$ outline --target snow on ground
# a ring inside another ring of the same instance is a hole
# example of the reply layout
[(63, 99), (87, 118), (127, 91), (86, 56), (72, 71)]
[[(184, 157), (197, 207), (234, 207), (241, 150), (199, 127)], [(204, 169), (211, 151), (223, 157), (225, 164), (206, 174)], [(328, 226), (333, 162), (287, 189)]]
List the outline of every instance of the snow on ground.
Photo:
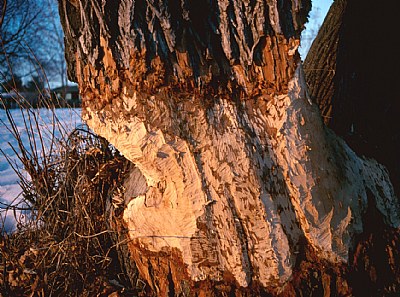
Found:
[[(17, 168), (21, 168), (21, 163), (18, 159), (10, 144), (18, 149), (17, 141), (9, 129), (11, 124), (7, 118), (5, 110), (0, 109), (0, 147), (4, 154), (0, 152), (0, 232), (5, 231), (12, 231), (16, 226), (15, 214), (18, 216), (24, 215), (20, 212), (14, 213), (11, 209), (6, 210), (6, 205), (12, 204), (15, 205), (20, 201), (21, 193), (21, 189), (18, 183), (19, 178), (7, 160), (6, 156), (10, 158)], [(25, 147), (30, 146), (27, 128), (24, 124), (24, 118), (27, 119), (29, 114), (32, 119), (35, 115), (38, 119), (40, 132), (42, 133), (45, 144), (45, 151), (49, 149), (50, 145), (50, 135), (55, 127), (54, 134), (57, 140), (64, 137), (77, 126), (81, 124), (80, 109), (74, 109), (67, 108), (63, 109), (55, 109), (54, 111), (56, 116), (62, 125), (56, 125), (53, 116), (53, 111), (48, 109), (43, 109), (31, 110), (30, 115), (26, 110), (22, 111), (18, 109), (11, 110), (10, 113), (15, 122), (17, 129), (21, 136), (22, 141)], [(42, 153), (42, 149), (39, 143), (39, 135), (38, 130), (36, 127), (33, 131), (36, 140), (38, 153)]]

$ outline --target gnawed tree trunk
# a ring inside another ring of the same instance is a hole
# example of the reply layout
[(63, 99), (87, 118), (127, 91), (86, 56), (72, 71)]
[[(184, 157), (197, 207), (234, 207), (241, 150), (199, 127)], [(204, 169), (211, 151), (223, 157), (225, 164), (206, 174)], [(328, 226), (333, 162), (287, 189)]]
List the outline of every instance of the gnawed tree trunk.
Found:
[[(300, 33), (310, 7), (310, 1), (243, 1), (148, 1), (119, 0), (97, 1), (80, 0), (74, 1), (60, 0), (60, 10), (66, 37), (66, 46), (70, 77), (78, 82), (83, 100), (83, 118), (93, 130), (110, 141), (134, 166), (125, 183), (123, 221), (128, 231), (130, 259), (155, 295), (194, 295), (207, 296), (229, 293), (255, 295), (264, 292), (295, 292), (298, 279), (293, 276), (300, 260), (307, 258), (309, 262), (339, 264), (349, 261), (354, 236), (363, 232), (363, 216), (371, 208), (375, 209), (386, 225), (397, 227), (399, 223), (399, 206), (385, 168), (374, 161), (358, 157), (346, 144), (323, 125), (318, 108), (309, 98), (297, 50)], [(342, 290), (328, 275), (316, 270), (314, 278), (323, 279), (321, 288), (324, 293)]]

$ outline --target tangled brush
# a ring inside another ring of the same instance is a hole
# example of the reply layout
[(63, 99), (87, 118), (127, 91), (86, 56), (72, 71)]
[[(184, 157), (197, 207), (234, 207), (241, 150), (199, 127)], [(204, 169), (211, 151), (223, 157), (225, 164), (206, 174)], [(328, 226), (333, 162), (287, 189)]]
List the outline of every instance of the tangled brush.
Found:
[(0, 238), (0, 292), (5, 295), (20, 296), (107, 296), (114, 294), (130, 295), (141, 291), (137, 271), (133, 268), (127, 272), (125, 263), (129, 257), (124, 244), (127, 240), (126, 232), (118, 219), (121, 214), (113, 203), (113, 197), (121, 191), (120, 186), (130, 163), (104, 139), (92, 133), (86, 126), (74, 129), (57, 153), (45, 155), (46, 159), (28, 152), (28, 148), (19, 143), (19, 158), (30, 178), (26, 178), (20, 174), (24, 200), (29, 210), (29, 219), (19, 225), (18, 230), (11, 234), (3, 233)]

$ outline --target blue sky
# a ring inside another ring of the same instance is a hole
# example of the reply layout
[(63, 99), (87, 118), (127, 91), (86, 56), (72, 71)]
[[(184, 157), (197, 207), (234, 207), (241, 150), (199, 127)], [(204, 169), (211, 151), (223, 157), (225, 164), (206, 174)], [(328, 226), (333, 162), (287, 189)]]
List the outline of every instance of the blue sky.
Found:
[(310, 13), (309, 21), (306, 25), (306, 29), (302, 32), (302, 43), (299, 49), (300, 54), (302, 57), (304, 59), (313, 40), (318, 32), (318, 30), (324, 19), (330, 7), (334, 0), (312, 0), (312, 9)]
[(312, 3), (314, 7), (319, 7), (321, 10), (321, 14), (323, 14), (325, 16), (327, 12), (333, 1), (334, 0), (313, 0)]

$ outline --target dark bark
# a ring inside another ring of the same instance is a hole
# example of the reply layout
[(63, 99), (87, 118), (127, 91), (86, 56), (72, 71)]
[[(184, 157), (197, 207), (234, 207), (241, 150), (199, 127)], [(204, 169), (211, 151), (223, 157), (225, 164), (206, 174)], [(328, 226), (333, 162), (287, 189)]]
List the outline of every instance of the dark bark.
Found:
[(317, 103), (320, 109), (324, 122), (328, 125), (331, 121), (334, 89), (334, 80), (337, 64), (336, 64), (339, 39), (339, 32), (342, 25), (344, 10), (348, 0), (337, 0), (332, 5), (307, 55), (303, 65), (304, 70), (309, 93), (313, 101)]
[(374, 158), (387, 167), (397, 195), (400, 195), (400, 134), (398, 120), (400, 108), (400, 97), (397, 87), (399, 76), (396, 72), (400, 65), (397, 42), (396, 7), (397, 1), (387, 1), (382, 5), (372, 1), (353, 1), (342, 0), (334, 2), (322, 27), (304, 63), (307, 83), (312, 96), (320, 107), (326, 124), (346, 140), (357, 153)]
[[(254, 1), (250, 2), (234, 1), (133, 1), (104, 1), (103, 3), (92, 1), (75, 1), (61, 0), (60, 5), (61, 20), (65, 29), (66, 50), (69, 78), (74, 81), (80, 80), (76, 74), (76, 61), (90, 64), (96, 68), (100, 68), (104, 54), (102, 46), (109, 48), (115, 60), (117, 69), (137, 70), (133, 78), (140, 84), (148, 80), (153, 88), (166, 83), (184, 81), (187, 85), (205, 88), (208, 84), (215, 88), (234, 88), (238, 85), (247, 92), (259, 92), (264, 85), (275, 91), (283, 91), (293, 73), (298, 55), (296, 51), (299, 35), (307, 18), (311, 4), (311, 0), (295, 1)], [(283, 53), (282, 46), (292, 48), (292, 56)], [(257, 73), (254, 65), (261, 66), (264, 73)], [(100, 35), (106, 40), (106, 44), (100, 45)], [(132, 57), (138, 65), (132, 65)], [(253, 80), (260, 80), (255, 86)]]

